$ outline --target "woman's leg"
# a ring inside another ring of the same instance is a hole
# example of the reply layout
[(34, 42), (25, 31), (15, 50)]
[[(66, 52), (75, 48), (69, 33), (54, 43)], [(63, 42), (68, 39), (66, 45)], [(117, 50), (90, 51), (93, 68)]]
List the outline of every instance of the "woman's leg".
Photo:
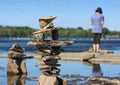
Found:
[(97, 38), (97, 34), (95, 33), (93, 33), (93, 52), (96, 52), (96, 48)]
[(96, 48), (96, 52), (99, 52), (100, 47), (100, 43), (101, 35), (103, 34), (99, 33), (98, 32), (97, 37)]
[(100, 48), (99, 44), (96, 44), (96, 52), (99, 52), (99, 46)]
[(93, 52), (96, 52), (96, 44), (93, 44)]

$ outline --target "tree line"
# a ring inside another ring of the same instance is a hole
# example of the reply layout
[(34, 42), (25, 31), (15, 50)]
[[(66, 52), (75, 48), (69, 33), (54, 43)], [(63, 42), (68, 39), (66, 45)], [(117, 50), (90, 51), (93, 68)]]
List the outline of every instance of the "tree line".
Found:
[(18, 37), (16, 36), (22, 37), (31, 36), (32, 34), (32, 33), (36, 30), (32, 28), (27, 26), (19, 27), (21, 26), (0, 26), (0, 36), (9, 37)]
[[(4, 26), (0, 25), (0, 36), (3, 37), (19, 37), (17, 36), (22, 37), (28, 37), (33, 36), (32, 33), (38, 30), (40, 29), (37, 29), (26, 26)], [(83, 29), (82, 27), (72, 28), (68, 28), (60, 27), (58, 28), (59, 36), (62, 37), (67, 37), (65, 36), (70, 37), (92, 37), (92, 31), (91, 33), (92, 29), (91, 28), (87, 29)], [(116, 36), (120, 37), (120, 31), (110, 31), (108, 28), (104, 27), (103, 30), (103, 36)], [(45, 35), (47, 36), (51, 36), (51, 32), (49, 31), (50, 32), (46, 32)]]

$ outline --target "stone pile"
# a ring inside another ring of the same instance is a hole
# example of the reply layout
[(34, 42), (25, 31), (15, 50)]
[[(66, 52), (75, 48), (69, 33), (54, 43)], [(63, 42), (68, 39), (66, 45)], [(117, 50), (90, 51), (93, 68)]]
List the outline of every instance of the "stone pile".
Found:
[(40, 67), (41, 72), (46, 75), (59, 75), (60, 69), (56, 68), (61, 65), (59, 63), (58, 65), (58, 60), (60, 60), (60, 57), (59, 57), (55, 55), (53, 56), (46, 56), (41, 58), (42, 61), (40, 63), (41, 66)]
[(23, 58), (21, 57), (26, 56), (22, 53), (24, 52), (24, 48), (21, 48), (19, 44), (17, 43), (15, 44), (13, 44), (10, 49), (10, 52), (8, 53), (8, 57), (12, 59)]
[(11, 48), (10, 47), (10, 51), (8, 54), (9, 59), (8, 57), (7, 71), (8, 75), (9, 73), (12, 74), (27, 74), (26, 65), (24, 58), (24, 56), (25, 56), (27, 55), (23, 54), (24, 50), (25, 49), (21, 48), (22, 47), (18, 44), (13, 44)]
[(54, 26), (52, 21), (57, 17), (55, 16), (51, 16), (47, 17), (43, 17), (39, 19), (39, 24), (41, 29), (37, 31), (33, 32), (34, 37), (34, 41), (40, 42), (38, 41), (43, 41), (45, 37), (44, 34), (46, 31), (53, 30), (53, 28)]
[[(54, 28), (53, 22), (52, 22), (56, 18), (56, 16), (43, 17), (39, 19), (39, 25), (40, 25), (40, 27), (41, 29), (37, 31), (36, 31), (33, 34), (34, 35), (34, 41), (30, 41), (28, 42), (28, 45), (30, 45), (30, 46), (34, 46), (38, 48), (37, 54), (42, 55), (42, 57), (40, 57), (40, 62), (38, 64), (40, 64), (40, 69), (43, 75), (42, 76), (41, 75), (39, 79), (38, 85), (63, 85), (63, 84), (61, 84), (61, 82), (63, 83), (63, 81), (59, 81), (57, 75), (59, 75), (60, 72), (60, 69), (58, 68), (60, 66), (60, 64), (58, 64), (58, 60), (60, 60), (61, 58), (59, 55), (61, 51), (61, 48), (59, 47), (64, 46), (69, 44), (72, 44), (73, 43), (73, 41), (66, 41), (64, 40), (64, 41), (60, 41), (58, 40), (58, 28)], [(52, 40), (45, 40), (45, 32), (50, 31), (52, 35), (51, 35)], [(59, 82), (59, 84), (51, 83), (50, 82), (53, 82), (51, 81), (53, 79), (54, 82)], [(66, 85), (65, 83), (64, 85)], [(48, 83), (47, 83), (48, 82)]]
[[(37, 46), (37, 47), (39, 51), (36, 53), (41, 54), (42, 54), (42, 56), (40, 60), (43, 60), (38, 64), (40, 64), (40, 68), (41, 72), (45, 75), (50, 75), (48, 76), (54, 75), (58, 75), (60, 71), (60, 69), (56, 68), (61, 65), (59, 63), (58, 65), (58, 60), (62, 59), (57, 55), (55, 54), (57, 54), (56, 51), (53, 51), (58, 49), (55, 49), (59, 47), (51, 46), (50, 47), (50, 43), (49, 43), (47, 43), (51, 41), (49, 40), (45, 43), (46, 40), (44, 38), (45, 32), (51, 30), (52, 34), (55, 34), (52, 39), (53, 40), (58, 40), (57, 31), (57, 29), (55, 32), (54, 27), (54, 26), (52, 21), (57, 17), (55, 16), (51, 16), (49, 17), (44, 17), (39, 19), (39, 24), (41, 28), (40, 30), (33, 33), (35, 38), (34, 38), (36, 42), (43, 42), (41, 46), (40, 44), (38, 45)], [(39, 38), (38, 36), (39, 34)], [(48, 44), (48, 46), (46, 45)]]

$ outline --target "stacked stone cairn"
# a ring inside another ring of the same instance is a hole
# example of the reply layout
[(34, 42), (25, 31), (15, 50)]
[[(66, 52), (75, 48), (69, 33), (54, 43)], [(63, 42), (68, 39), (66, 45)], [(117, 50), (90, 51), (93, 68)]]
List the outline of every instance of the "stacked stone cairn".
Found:
[[(37, 84), (39, 85), (49, 85), (45, 83), (46, 82), (47, 82), (46, 78), (47, 79), (50, 81), (51, 79), (51, 76), (56, 78), (58, 78), (57, 75), (59, 75), (60, 71), (60, 69), (56, 67), (60, 66), (60, 64), (58, 64), (58, 60), (62, 59), (61, 58), (59, 55), (61, 51), (61, 48), (59, 47), (64, 46), (70, 44), (74, 43), (73, 42), (73, 41), (64, 40), (62, 41), (58, 40), (58, 28), (54, 28), (53, 22), (52, 21), (57, 17), (55, 16), (50, 16), (46, 17), (43, 17), (39, 19), (39, 24), (41, 29), (37, 31), (36, 31), (33, 33), (34, 37), (34, 41), (30, 41), (29, 40), (28, 45), (32, 46), (36, 46), (38, 49), (37, 54), (42, 55), (40, 58), (41, 61), (39, 62), (40, 66), (40, 69), (43, 75), (40, 77), (39, 81), (40, 81), (40, 84)], [(52, 35), (51, 36), (52, 39), (50, 40), (45, 39), (45, 32), (48, 32), (46, 31), (50, 31)], [(51, 85), (59, 85), (57, 84), (50, 84), (50, 83), (48, 84)], [(44, 83), (44, 84), (41, 84), (42, 81), (43, 83), (44, 81)], [(49, 77), (50, 79), (48, 79), (48, 75)]]
[(10, 52), (8, 54), (8, 58), (7, 71), (8, 74), (27, 74), (26, 65), (24, 58), (25, 57), (27, 56), (24, 54), (23, 55), (24, 49), (25, 48), (21, 48), (21, 47), (17, 42), (15, 45), (14, 43), (10, 49)]

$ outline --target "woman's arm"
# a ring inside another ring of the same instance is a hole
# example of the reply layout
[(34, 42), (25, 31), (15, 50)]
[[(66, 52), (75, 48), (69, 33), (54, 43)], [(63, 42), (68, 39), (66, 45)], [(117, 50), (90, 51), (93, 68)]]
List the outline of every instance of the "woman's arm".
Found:
[(91, 20), (90, 22), (91, 26), (93, 23)]

